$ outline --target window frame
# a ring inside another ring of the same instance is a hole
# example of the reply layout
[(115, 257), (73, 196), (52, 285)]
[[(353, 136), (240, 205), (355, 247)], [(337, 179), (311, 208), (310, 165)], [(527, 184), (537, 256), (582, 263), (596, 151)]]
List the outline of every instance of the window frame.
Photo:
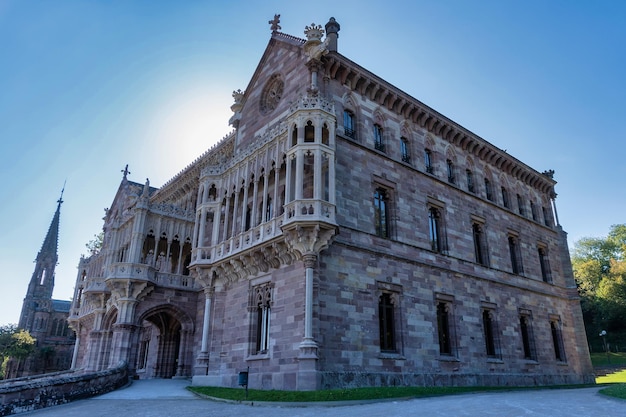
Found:
[(564, 345), (562, 334), (562, 324), (560, 318), (556, 317), (550, 317), (550, 328), (552, 339), (554, 352), (555, 356), (555, 360), (559, 362), (567, 362)]
[(485, 346), (486, 356), (490, 359), (501, 359), (502, 355), (501, 350), (499, 332), (495, 315), (495, 307), (490, 305), (489, 306), (483, 305), (481, 309), (481, 317)]
[(493, 201), (493, 190), (491, 182), (489, 178), (485, 177), (484, 179), (485, 191), (485, 195), (488, 201)]
[(249, 309), (251, 316), (251, 339), (250, 347), (252, 355), (269, 355), (271, 338), (271, 313), (273, 302), (273, 296), (274, 286), (272, 282), (268, 281), (251, 287), (251, 294), (250, 298)]
[(474, 246), (475, 262), (485, 267), (489, 267), (490, 263), (489, 262), (488, 249), (485, 230), (485, 225), (484, 221), (480, 220), (472, 219), (472, 234)]
[(501, 191), (503, 206), (504, 207), (508, 209), (512, 208), (511, 207), (509, 195), (507, 188), (503, 186), (501, 186)]
[(435, 298), (435, 310), (437, 330), (437, 338), (439, 346), (439, 355), (442, 357), (457, 357), (457, 349), (455, 337), (454, 318), (454, 297), (442, 294), (437, 294)]
[(524, 271), (521, 253), (521, 246), (519, 241), (519, 237), (515, 234), (509, 233), (507, 237), (508, 243), (509, 252), (511, 263), (511, 270), (513, 274), (519, 275), (523, 275)]
[(430, 246), (432, 251), (443, 254), (447, 253), (447, 243), (445, 223), (444, 215), (445, 211), (445, 205), (441, 204), (437, 204), (429, 198), (429, 201), (427, 206), (428, 214), (428, 233)]
[(447, 181), (451, 184), (456, 184), (455, 171), (455, 165), (452, 159), (447, 159), (446, 162)]
[(532, 321), (532, 314), (526, 310), (522, 310), (519, 314), (520, 335), (522, 339), (522, 349), (523, 359), (533, 361), (537, 361), (537, 355), (535, 343), (534, 336)]
[(385, 152), (384, 131), (384, 130), (381, 124), (376, 123), (373, 125), (374, 133), (374, 146), (376, 150), (383, 152)]
[(379, 334), (379, 345), (381, 353), (398, 353), (396, 339), (396, 319), (395, 314), (396, 294), (385, 291), (379, 295), (378, 306)]
[(411, 162), (411, 158), (408, 139), (406, 137), (402, 136), (400, 139), (400, 143), (401, 159), (404, 162), (409, 163)]
[(468, 192), (475, 193), (475, 188), (473, 176), (473, 172), (469, 169), (466, 169), (466, 179)]
[(552, 275), (547, 247), (543, 245), (537, 245), (537, 253), (538, 253), (541, 276), (543, 282), (553, 284)]
[(430, 174), (434, 174), (433, 161), (433, 156), (432, 152), (429, 148), (425, 148), (424, 151), (424, 155), (425, 171)]
[(345, 136), (350, 137), (348, 138), (356, 139), (356, 123), (355, 114), (352, 110), (348, 109), (344, 109), (343, 127)]
[(374, 219), (375, 233), (379, 238), (389, 239), (391, 238), (390, 215), (390, 194), (389, 189), (381, 185), (377, 185), (374, 191)]

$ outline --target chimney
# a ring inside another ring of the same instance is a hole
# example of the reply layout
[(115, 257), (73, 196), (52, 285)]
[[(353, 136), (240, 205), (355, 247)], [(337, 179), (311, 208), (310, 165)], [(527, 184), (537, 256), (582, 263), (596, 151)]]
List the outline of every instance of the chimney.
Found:
[(326, 36), (329, 40), (328, 43), (327, 48), (329, 52), (337, 52), (337, 46), (338, 32), (340, 29), (340, 25), (336, 21), (334, 17), (331, 17), (326, 25), (325, 24)]

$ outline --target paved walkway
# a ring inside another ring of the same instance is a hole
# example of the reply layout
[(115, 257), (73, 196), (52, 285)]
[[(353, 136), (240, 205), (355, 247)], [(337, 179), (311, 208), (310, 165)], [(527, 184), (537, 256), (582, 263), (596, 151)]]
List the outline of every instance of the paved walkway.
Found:
[(200, 399), (184, 388), (191, 383), (187, 380), (155, 380), (135, 381), (128, 387), (90, 399), (22, 414), (34, 417), (102, 417), (118, 416), (141, 417), (173, 416), (178, 417), (216, 416), (223, 417), (258, 417), (260, 413), (280, 417), (323, 417), (327, 416), (356, 417), (372, 417), (439, 416), (454, 417), (458, 416), (505, 417), (530, 416), (571, 417), (603, 416), (626, 417), (626, 401), (605, 397), (597, 393), (600, 388), (591, 388), (560, 390), (540, 390), (494, 393), (480, 393), (421, 399), (326, 407), (317, 405), (304, 407), (241, 405)]

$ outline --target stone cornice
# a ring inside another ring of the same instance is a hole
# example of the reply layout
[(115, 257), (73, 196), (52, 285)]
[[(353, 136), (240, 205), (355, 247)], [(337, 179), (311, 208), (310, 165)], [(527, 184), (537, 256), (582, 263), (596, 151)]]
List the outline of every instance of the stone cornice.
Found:
[(234, 148), (235, 131), (227, 135), (164, 184), (151, 198), (151, 202), (165, 202), (175, 200), (181, 198), (189, 192), (197, 193), (198, 183), (202, 169), (207, 166), (222, 163), (224, 159), (229, 159), (232, 155)]
[(528, 166), (499, 148), (424, 104), (418, 100), (365, 69), (337, 52), (330, 52), (322, 58), (325, 65), (326, 76), (348, 87), (357, 94), (361, 95), (412, 122), (436, 136), (440, 137), (473, 155), (499, 170), (505, 172), (532, 187), (544, 193), (552, 193), (556, 181)]

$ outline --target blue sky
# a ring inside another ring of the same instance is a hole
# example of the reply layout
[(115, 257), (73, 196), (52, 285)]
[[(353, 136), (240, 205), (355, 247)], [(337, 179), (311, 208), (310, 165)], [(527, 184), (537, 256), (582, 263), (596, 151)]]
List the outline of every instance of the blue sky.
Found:
[(280, 12), (282, 31), (301, 38), (306, 24), (325, 24), (332, 15), (340, 22), (339, 52), (539, 171), (555, 169), (558, 216), (572, 243), (584, 236), (605, 236), (612, 224), (624, 223), (625, 140), (626, 54), (626, 2), (542, 1), (320, 1), (312, 2), (276, 1), (67, 1), (0, 0), (0, 254), (0, 325), (17, 322), (35, 259), (51, 220), (63, 185), (67, 181), (62, 208), (55, 298), (68, 299), (72, 296), (79, 256), (87, 252), (85, 245), (101, 229), (104, 209), (110, 205), (122, 177), (121, 170), (129, 163), (130, 180), (143, 183), (148, 176), (154, 187), (164, 183), (231, 130), (228, 124), (233, 90), (245, 88), (271, 36), (268, 21)]

